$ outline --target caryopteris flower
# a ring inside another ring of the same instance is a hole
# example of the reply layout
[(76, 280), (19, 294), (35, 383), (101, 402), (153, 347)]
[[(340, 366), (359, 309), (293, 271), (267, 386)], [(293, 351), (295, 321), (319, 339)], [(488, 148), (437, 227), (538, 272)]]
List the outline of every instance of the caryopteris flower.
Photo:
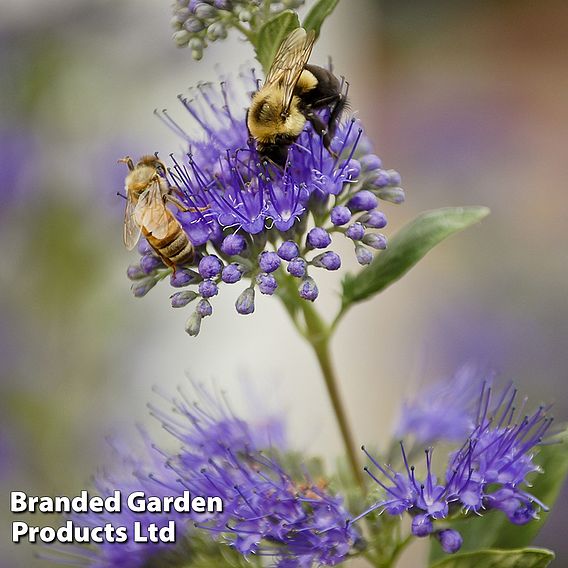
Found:
[(313, 482), (308, 476), (305, 481), (298, 482), (287, 472), (276, 457), (268, 457), (258, 452), (242, 451), (227, 445), (222, 453), (211, 457), (206, 465), (196, 472), (184, 467), (182, 455), (172, 463), (185, 486), (202, 495), (221, 495), (226, 505), (223, 513), (197, 523), (197, 527), (210, 531), (213, 537), (227, 543), (242, 554), (274, 556), (278, 565), (293, 566), (334, 565), (346, 559), (358, 537), (358, 533), (346, 524), (349, 516), (343, 505), (343, 499), (329, 494), (324, 485)]
[[(341, 257), (333, 248), (339, 235), (352, 243), (356, 258), (362, 266), (371, 262), (374, 251), (386, 248), (386, 237), (377, 231), (386, 225), (385, 215), (378, 208), (380, 198), (400, 203), (404, 196), (398, 173), (383, 169), (380, 159), (375, 155), (359, 121), (353, 118), (340, 125), (331, 145), (334, 156), (324, 148), (321, 139), (309, 125), (290, 149), (287, 162), (283, 169), (259, 157), (254, 145), (249, 139), (245, 118), (247, 99), (243, 90), (239, 95), (228, 80), (217, 87), (211, 84), (200, 85), (189, 98), (179, 98), (204, 135), (199, 139), (191, 139), (166, 111), (160, 115), (164, 122), (187, 141), (189, 152), (181, 157), (172, 156), (169, 180), (187, 210), (176, 214), (196, 250), (196, 259), (192, 266), (177, 267), (174, 273), (163, 265), (152, 249), (144, 242), (138, 247), (142, 257), (139, 265), (131, 266), (128, 271), (135, 295), (143, 296), (160, 280), (169, 275), (171, 285), (177, 288), (190, 287), (195, 294), (178, 291), (171, 296), (172, 306), (179, 308), (203, 297), (208, 304), (198, 304), (186, 327), (191, 336), (199, 333), (202, 319), (213, 312), (214, 299), (224, 285), (240, 284), (241, 291), (235, 305), (237, 312), (244, 315), (254, 313), (256, 288), (263, 295), (275, 294), (283, 278), (295, 280), (299, 298), (313, 302), (318, 296), (316, 272), (320, 270), (336, 271), (341, 267)], [(256, 79), (254, 73), (242, 78), (249, 91), (256, 90)]]
[(434, 472), (432, 447), (426, 450), (425, 472), (420, 476), (410, 464), (401, 442), (402, 467), (401, 471), (382, 465), (364, 450), (377, 471), (365, 470), (382, 489), (383, 497), (358, 518), (378, 509), (395, 516), (407, 511), (413, 516), (411, 532), (420, 538), (435, 532), (445, 552), (456, 552), (461, 546), (461, 535), (454, 530), (437, 530), (436, 521), (473, 513), (481, 515), (493, 509), (501, 510), (513, 524), (524, 524), (536, 518), (539, 510), (548, 510), (529, 490), (529, 474), (542, 471), (534, 461), (535, 449), (546, 434), (552, 421), (546, 414), (547, 408), (541, 407), (529, 415), (522, 415), (527, 400), (522, 402), (521, 409), (514, 408), (518, 392), (510, 384), (497, 398), (492, 395), (491, 387), (483, 384), (477, 403), (474, 425), (460, 449), (450, 454), (440, 479)]
[(174, 411), (160, 411), (152, 407), (153, 412), (162, 422), (165, 428), (182, 443), (181, 450), (167, 461), (182, 488), (190, 490), (193, 495), (220, 496), (224, 503), (224, 512), (196, 519), (196, 526), (244, 555), (255, 554), (274, 556), (278, 565), (287, 566), (334, 565), (346, 558), (359, 534), (347, 524), (348, 515), (343, 505), (342, 498), (334, 496), (327, 491), (324, 484), (313, 482), (305, 472), (301, 481), (287, 471), (277, 456), (282, 449), (282, 430), (280, 421), (272, 419), (254, 427), (233, 415), (222, 400), (213, 396), (205, 389), (198, 387), (199, 403), (193, 403), (186, 397), (168, 399)]

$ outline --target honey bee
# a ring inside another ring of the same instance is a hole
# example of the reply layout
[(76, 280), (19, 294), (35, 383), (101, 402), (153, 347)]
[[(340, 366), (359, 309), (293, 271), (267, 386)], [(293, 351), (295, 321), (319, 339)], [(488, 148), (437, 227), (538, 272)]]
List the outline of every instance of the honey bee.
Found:
[[(302, 28), (297, 28), (286, 37), (279, 48), (262, 87), (253, 95), (251, 105), (247, 113), (247, 126), (260, 155), (281, 166), (285, 165), (289, 147), (294, 143), (305, 127), (306, 121), (310, 122), (316, 132), (322, 139), (325, 148), (333, 155), (330, 145), (342, 112), (348, 103), (342, 91), (342, 83), (329, 71), (319, 66), (308, 64), (315, 40), (314, 31), (307, 32)], [(314, 111), (329, 107), (330, 111), (327, 123)]]
[(136, 166), (128, 156), (118, 161), (125, 163), (130, 171), (125, 180), (126, 202), (123, 237), (126, 248), (131, 251), (136, 245), (142, 233), (149, 244), (166, 265), (174, 269), (179, 265), (192, 262), (194, 258), (194, 247), (180, 223), (166, 205), (167, 201), (171, 202), (184, 212), (189, 210), (173, 195), (165, 177), (166, 165), (154, 155), (141, 157)]

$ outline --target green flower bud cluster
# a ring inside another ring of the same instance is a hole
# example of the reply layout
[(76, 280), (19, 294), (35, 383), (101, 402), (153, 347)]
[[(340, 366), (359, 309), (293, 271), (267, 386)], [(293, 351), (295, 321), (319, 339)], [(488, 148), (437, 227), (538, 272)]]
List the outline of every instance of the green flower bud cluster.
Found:
[(259, 28), (264, 22), (285, 10), (297, 8), (304, 4), (304, 0), (175, 0), (173, 7), (172, 26), (174, 30), (173, 39), (179, 47), (190, 47), (192, 56), (196, 60), (200, 60), (208, 43), (225, 39), (229, 29), (236, 28), (246, 35)]

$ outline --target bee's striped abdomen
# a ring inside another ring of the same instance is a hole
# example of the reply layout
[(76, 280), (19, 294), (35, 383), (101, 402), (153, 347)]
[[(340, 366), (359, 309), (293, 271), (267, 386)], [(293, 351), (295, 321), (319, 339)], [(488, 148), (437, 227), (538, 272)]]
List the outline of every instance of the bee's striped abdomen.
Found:
[(163, 259), (166, 264), (170, 266), (182, 265), (192, 262), (194, 258), (194, 248), (183, 228), (179, 222), (172, 213), (168, 211), (168, 234), (163, 239), (158, 239), (144, 231), (146, 239), (152, 247)]

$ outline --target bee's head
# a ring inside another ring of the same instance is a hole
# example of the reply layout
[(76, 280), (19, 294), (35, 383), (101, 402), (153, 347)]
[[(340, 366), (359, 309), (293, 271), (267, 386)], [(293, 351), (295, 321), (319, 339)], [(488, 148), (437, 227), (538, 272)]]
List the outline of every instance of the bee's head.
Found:
[(154, 169), (158, 171), (158, 172), (163, 178), (166, 174), (167, 170), (165, 165), (163, 161), (159, 159), (156, 155), (145, 155), (140, 158), (137, 165), (138, 167), (143, 166), (147, 166)]

